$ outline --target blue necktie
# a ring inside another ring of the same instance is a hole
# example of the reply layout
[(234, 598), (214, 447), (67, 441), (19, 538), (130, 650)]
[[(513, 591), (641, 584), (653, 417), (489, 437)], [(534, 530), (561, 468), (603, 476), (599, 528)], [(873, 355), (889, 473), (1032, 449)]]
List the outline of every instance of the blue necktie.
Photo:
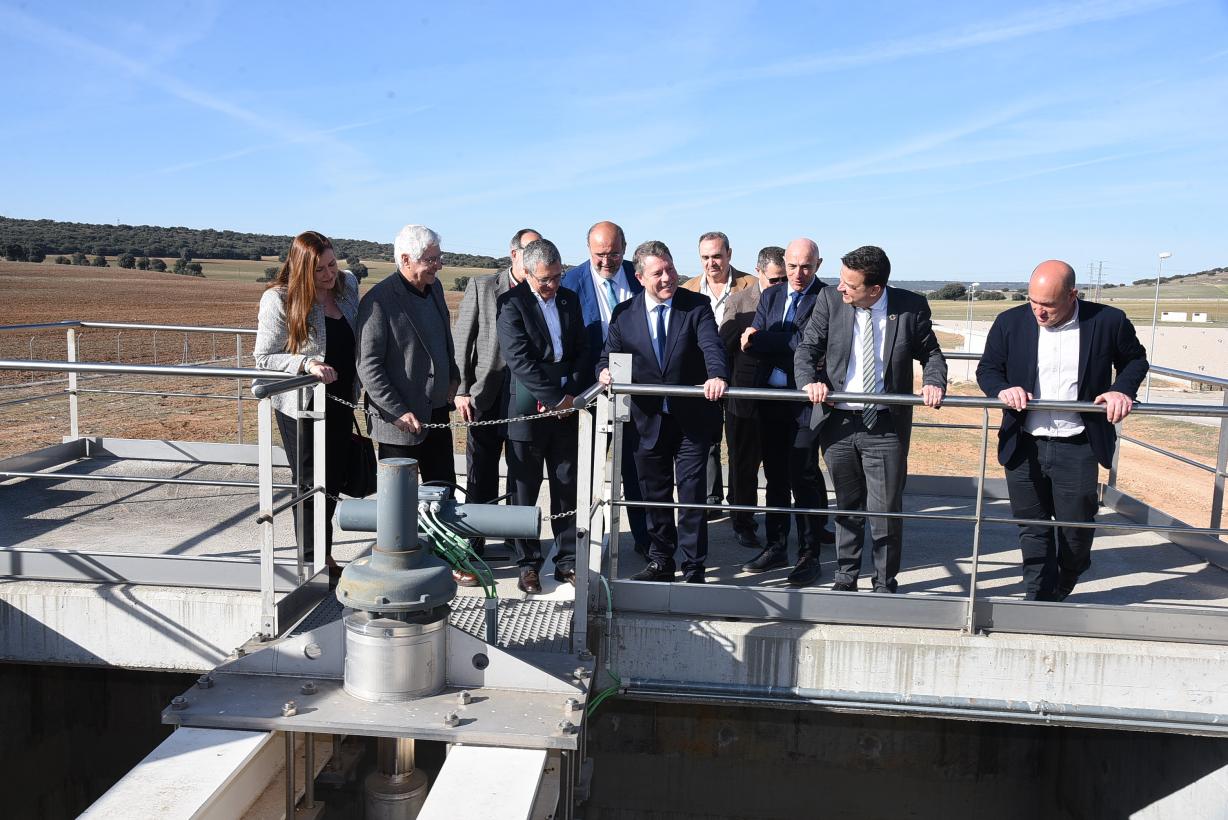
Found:
[(614, 284), (612, 280), (606, 279), (603, 283), (605, 293), (605, 297), (611, 314), (619, 303)]
[(667, 306), (663, 304), (659, 304), (655, 309), (657, 313), (656, 326), (656, 349), (659, 365), (664, 366), (666, 343), (666, 336), (665, 313)]
[(783, 324), (787, 325), (792, 323), (796, 308), (797, 302), (801, 294), (795, 291), (789, 294), (789, 300), (783, 319)]

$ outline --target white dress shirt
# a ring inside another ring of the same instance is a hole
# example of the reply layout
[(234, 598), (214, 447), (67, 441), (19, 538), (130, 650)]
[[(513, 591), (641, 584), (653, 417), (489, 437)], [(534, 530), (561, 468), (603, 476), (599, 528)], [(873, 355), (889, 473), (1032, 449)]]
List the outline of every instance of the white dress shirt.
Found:
[[(1035, 399), (1077, 401), (1080, 337), (1077, 310), (1070, 320), (1055, 328), (1039, 327), (1037, 355), (1037, 374)], [(1076, 413), (1028, 409), (1026, 413), (1025, 425), (1027, 432), (1033, 435), (1065, 438), (1077, 435), (1085, 430), (1082, 420)]]
[[(887, 292), (885, 288), (878, 300), (871, 306), (868, 312), (863, 309), (855, 309), (855, 316), (849, 361), (846, 370), (845, 386), (843, 392), (854, 393), (864, 392), (863, 371), (868, 364), (862, 361), (862, 349), (864, 334), (873, 332), (876, 355), (873, 365), (875, 369), (874, 379), (876, 392), (884, 393), (885, 353), (884, 349), (887, 314)], [(843, 402), (835, 405), (839, 409), (860, 411), (865, 409), (866, 404)]]
[[(590, 266), (590, 273), (601, 318), (603, 341), (607, 336), (612, 310), (609, 305), (606, 293), (605, 278)], [(616, 296), (619, 304), (631, 298), (632, 294), (627, 281), (626, 273), (620, 266), (612, 279)]]
[[(563, 343), (561, 325), (556, 298), (545, 300), (534, 291), (534, 296), (540, 308), (550, 335), (553, 354), (553, 361), (557, 362), (561, 360)], [(562, 377), (559, 385), (566, 385), (567, 377)]]
[(719, 297), (714, 293), (709, 284), (707, 274), (701, 274), (700, 292), (709, 298), (711, 308), (714, 314), (718, 328), (723, 321), (727, 299), (732, 290), (733, 276), (729, 274)]

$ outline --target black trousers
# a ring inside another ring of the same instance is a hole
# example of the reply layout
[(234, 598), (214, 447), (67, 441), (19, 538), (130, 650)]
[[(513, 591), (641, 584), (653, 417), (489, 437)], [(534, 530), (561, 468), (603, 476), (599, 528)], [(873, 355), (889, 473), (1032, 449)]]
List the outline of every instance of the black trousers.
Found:
[[(713, 437), (683, 430), (671, 413), (661, 415), (660, 429), (655, 446), (651, 448), (640, 447), (635, 454), (643, 500), (655, 502), (673, 502), (675, 486), (677, 490), (677, 502), (685, 504), (701, 504), (706, 502), (706, 464)], [(681, 547), (683, 557), (681, 568), (684, 574), (703, 572), (707, 554), (707, 518), (704, 510), (678, 509), (676, 525), (674, 510), (653, 508), (647, 511), (651, 559), (668, 566), (673, 564), (675, 552)]]
[[(622, 464), (623, 498), (629, 501), (642, 501), (643, 498), (635, 456), (639, 446), (638, 432), (633, 423), (623, 423), (622, 428)], [(640, 507), (624, 508), (635, 543), (647, 548), (651, 541), (648, 529), (646, 509)]]
[(724, 503), (724, 486), (721, 459), (721, 430), (718, 429), (715, 440), (708, 451), (706, 466), (706, 502), (714, 504)]
[[(759, 468), (762, 462), (759, 419), (753, 416), (745, 417), (726, 412), (726, 434), (729, 457), (729, 475), (728, 502), (735, 505), (757, 505)], [(756, 528), (752, 512), (734, 512), (731, 517), (733, 526), (736, 531), (754, 532)]]
[[(499, 496), (499, 463), (503, 457), (506, 441), (506, 424), (469, 427), (466, 448), (466, 501), (474, 503), (488, 503)], [(500, 416), (497, 404), (487, 411), (475, 410), (475, 421), (481, 421), (488, 416), (496, 418)]]
[[(435, 481), (454, 483), (456, 479), (452, 432), (450, 428), (429, 430), (423, 441), (416, 445), (404, 445), (379, 442), (378, 451), (378, 458), (412, 458), (418, 461), (420, 482)], [(447, 423), (449, 419), (449, 409), (445, 406), (432, 410), (431, 423)]]
[[(1081, 522), (1092, 522), (1099, 505), (1097, 486), (1099, 466), (1084, 433), (1069, 439), (1037, 439), (1023, 432), (1018, 446), (1024, 457), (1014, 468), (1005, 468), (1012, 515), (1017, 518), (1066, 520)], [(1060, 586), (1068, 593), (1081, 574), (1090, 566), (1094, 529), (1020, 524), (1020, 541), (1026, 597), (1030, 600), (1048, 600)]]
[[(766, 481), (766, 501), (768, 506), (781, 507), (822, 508), (828, 505), (827, 487), (819, 465), (819, 442), (817, 433), (808, 428), (800, 429), (797, 420), (797, 407), (791, 403), (766, 401), (760, 404), (761, 423), (760, 427), (763, 464)], [(827, 515), (796, 514), (799, 551), (818, 555), (821, 532), (826, 524)], [(767, 513), (766, 518), (766, 537), (768, 544), (786, 548), (790, 529), (790, 516), (785, 513)]]
[[(902, 510), (903, 493), (907, 470), (907, 453), (897, 434), (889, 411), (879, 410), (874, 428), (866, 429), (861, 411), (832, 410), (820, 430), (823, 453), (832, 481), (837, 506), (842, 509), (865, 510), (871, 512), (898, 512)], [(895, 591), (901, 562), (903, 521), (895, 518), (868, 517), (873, 546), (874, 588)], [(860, 573), (867, 516), (836, 516), (837, 566), (835, 581), (856, 584)]]
[[(547, 419), (535, 422), (534, 441), (508, 441), (508, 474), (513, 486), (513, 499), (517, 505), (537, 506), (544, 466), (548, 477), (551, 516), (575, 509), (577, 496), (576, 458), (578, 446), (578, 425), (576, 417), (572, 415), (558, 419)], [(576, 545), (576, 518), (575, 514), (550, 521), (556, 547), (554, 563), (557, 572), (574, 569)], [(518, 566), (540, 571), (543, 561), (540, 539), (515, 539)]]
[[(325, 427), (325, 488), (330, 495), (337, 495), (348, 463), (348, 450), (352, 443), (353, 409), (329, 400), (326, 404)], [(314, 464), (314, 420), (302, 420), (302, 442), (298, 438), (296, 419), (276, 410), (274, 415), (295, 484), (300, 493), (313, 486)], [(306, 558), (314, 559), (314, 499), (308, 499), (300, 505), (302, 512), (302, 530), (299, 529), (299, 515), (294, 516), (296, 537), (303, 547)], [(337, 503), (326, 497), (327, 522), (325, 527), (326, 555), (330, 555), (333, 537), (332, 521)]]

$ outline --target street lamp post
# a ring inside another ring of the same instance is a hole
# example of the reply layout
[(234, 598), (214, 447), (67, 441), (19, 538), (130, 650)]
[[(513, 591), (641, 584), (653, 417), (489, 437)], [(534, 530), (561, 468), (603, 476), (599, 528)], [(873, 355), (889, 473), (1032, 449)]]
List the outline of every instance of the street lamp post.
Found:
[[(974, 292), (980, 286), (980, 282), (972, 282), (967, 292), (968, 302), (968, 311), (966, 341), (965, 350), (970, 353), (972, 352), (972, 328)], [(970, 359), (966, 367), (967, 371), (966, 378), (970, 379), (971, 364)]]
[[(1164, 261), (1172, 256), (1171, 252), (1160, 252), (1159, 257), (1153, 308), (1153, 318), (1150, 344), (1147, 352), (1149, 361), (1152, 365), (1156, 364), (1156, 334), (1158, 319), (1158, 306), (1161, 280)], [(1150, 402), (1151, 373), (1149, 368), (1147, 376), (1144, 402)]]

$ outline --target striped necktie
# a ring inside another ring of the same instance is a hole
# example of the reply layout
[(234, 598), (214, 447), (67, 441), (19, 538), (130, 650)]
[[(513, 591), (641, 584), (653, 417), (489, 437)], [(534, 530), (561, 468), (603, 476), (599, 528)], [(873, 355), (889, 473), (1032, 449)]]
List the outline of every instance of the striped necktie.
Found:
[[(877, 347), (875, 343), (873, 317), (870, 309), (858, 309), (859, 313), (865, 320), (861, 330), (861, 341), (862, 393), (873, 394), (878, 392), (876, 382), (877, 360)], [(878, 412), (876, 406), (870, 403), (865, 403), (863, 410), (863, 424), (867, 430), (872, 429), (877, 419)]]

